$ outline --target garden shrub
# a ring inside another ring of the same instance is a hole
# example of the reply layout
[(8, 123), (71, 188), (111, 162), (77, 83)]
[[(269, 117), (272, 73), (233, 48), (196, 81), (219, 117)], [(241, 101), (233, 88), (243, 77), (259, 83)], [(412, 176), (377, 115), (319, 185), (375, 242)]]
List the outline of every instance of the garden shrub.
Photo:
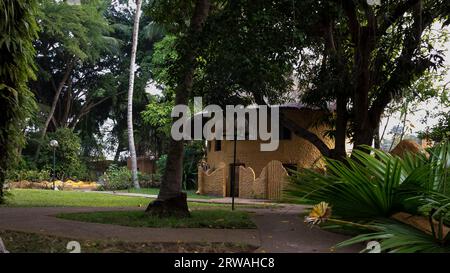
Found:
[(146, 174), (139, 172), (138, 173), (138, 178), (141, 188), (157, 188), (160, 186), (160, 182), (159, 175), (155, 174)]
[(49, 144), (50, 140), (54, 139), (58, 141), (59, 145), (56, 149), (56, 177), (61, 180), (69, 178), (76, 180), (77, 179), (84, 179), (89, 178), (88, 171), (86, 165), (82, 159), (81, 152), (81, 141), (79, 136), (69, 128), (58, 128), (55, 132), (51, 132), (47, 134), (37, 165), (39, 169), (53, 170), (53, 149)]
[(111, 164), (108, 168), (104, 175), (101, 178), (104, 182), (102, 189), (107, 190), (122, 190), (127, 189), (132, 187), (132, 178), (131, 171), (125, 166), (120, 167), (114, 164)]
[(50, 170), (44, 170), (24, 169), (17, 169), (13, 170), (9, 170), (7, 173), (7, 180), (10, 181), (22, 181), (24, 180), (33, 182), (37, 182), (46, 180), (50, 180), (51, 176), (51, 174)]

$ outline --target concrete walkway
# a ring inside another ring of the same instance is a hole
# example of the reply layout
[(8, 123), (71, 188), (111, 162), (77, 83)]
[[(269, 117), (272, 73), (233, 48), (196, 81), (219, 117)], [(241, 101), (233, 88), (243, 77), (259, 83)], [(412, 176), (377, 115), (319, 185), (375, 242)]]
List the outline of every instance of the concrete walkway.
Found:
[(300, 215), (307, 206), (295, 205), (286, 205), (282, 207), (274, 209), (251, 209), (254, 212), (253, 219), (259, 230), (260, 246), (255, 252), (288, 253), (319, 253), (342, 252), (348, 252), (352, 253), (361, 251), (364, 247), (361, 245), (355, 245), (350, 247), (334, 250), (331, 246), (350, 238), (347, 236), (334, 233), (315, 227), (312, 228), (302, 222), (303, 220)]
[(259, 245), (258, 231), (254, 229), (224, 229), (190, 228), (138, 228), (107, 224), (80, 222), (56, 218), (55, 215), (62, 213), (89, 212), (99, 211), (142, 210), (142, 208), (0, 208), (0, 229), (30, 232), (73, 238), (93, 240), (115, 240), (135, 242), (231, 242), (236, 243), (240, 242), (256, 246)]
[[(135, 242), (222, 242), (241, 243), (259, 246), (256, 252), (330, 252), (333, 245), (344, 240), (348, 237), (315, 228), (311, 229), (303, 223), (299, 215), (305, 207), (296, 205), (287, 205), (281, 208), (263, 209), (245, 209), (250, 211), (258, 229), (215, 229), (193, 228), (145, 228), (129, 227), (106, 224), (79, 222), (61, 219), (53, 216), (59, 213), (84, 212), (122, 210), (142, 210), (142, 208), (6, 208), (0, 208), (0, 229), (39, 233), (77, 239), (102, 240), (115, 240)], [(362, 247), (359, 246), (340, 250), (339, 252), (358, 252)]]

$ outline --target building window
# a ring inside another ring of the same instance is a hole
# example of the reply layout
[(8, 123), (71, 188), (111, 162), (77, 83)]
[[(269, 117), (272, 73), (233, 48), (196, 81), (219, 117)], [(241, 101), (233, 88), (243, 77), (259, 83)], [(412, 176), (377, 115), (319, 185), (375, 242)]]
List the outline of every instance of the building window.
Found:
[(221, 140), (215, 140), (215, 151), (221, 151)]
[(292, 139), (292, 135), (291, 131), (287, 128), (283, 126), (280, 127), (279, 139), (282, 140), (288, 140)]

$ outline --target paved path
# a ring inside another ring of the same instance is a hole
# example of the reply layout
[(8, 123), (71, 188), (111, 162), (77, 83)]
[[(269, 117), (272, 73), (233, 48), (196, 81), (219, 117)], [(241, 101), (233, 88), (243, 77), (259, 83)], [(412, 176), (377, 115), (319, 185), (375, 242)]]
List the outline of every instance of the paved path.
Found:
[(348, 252), (359, 252), (364, 246), (357, 245), (336, 250), (330, 249), (337, 243), (350, 238), (344, 235), (338, 234), (323, 230), (317, 227), (312, 228), (303, 223), (303, 220), (300, 215), (306, 206), (296, 205), (285, 205), (285, 207), (273, 209), (253, 209), (254, 213), (253, 219), (257, 226), (260, 234), (260, 248), (255, 252), (298, 253), (307, 253)]
[(259, 245), (258, 232), (254, 229), (226, 229), (186, 228), (142, 228), (130, 227), (107, 224), (80, 222), (56, 218), (54, 215), (61, 213), (102, 211), (125, 210), (130, 210), (134, 208), (0, 208), (0, 229), (42, 233), (43, 234), (60, 236), (72, 238), (95, 240), (106, 240), (111, 239), (123, 241), (138, 242), (234, 242), (236, 243), (241, 242), (257, 246)]
[[(335, 244), (348, 238), (348, 237), (315, 228), (311, 229), (303, 223), (299, 215), (305, 207), (297, 205), (287, 205), (281, 208), (263, 209), (247, 209), (251, 212), (258, 229), (214, 229), (192, 228), (143, 228), (129, 227), (106, 224), (79, 222), (61, 219), (53, 216), (59, 213), (82, 212), (141, 209), (143, 208), (6, 208), (0, 208), (0, 229), (30, 232), (74, 238), (96, 240), (115, 240), (137, 242), (225, 242), (243, 243), (258, 246), (257, 252), (330, 252), (330, 248)], [(340, 252), (356, 252), (360, 250), (361, 246), (340, 250)]]

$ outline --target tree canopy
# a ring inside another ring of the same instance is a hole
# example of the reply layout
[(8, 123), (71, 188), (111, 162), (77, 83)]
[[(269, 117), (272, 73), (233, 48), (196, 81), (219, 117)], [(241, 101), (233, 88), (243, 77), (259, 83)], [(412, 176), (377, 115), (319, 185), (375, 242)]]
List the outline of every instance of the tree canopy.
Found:
[(5, 181), (6, 171), (17, 158), (18, 149), (24, 145), (24, 138), (23, 131), (27, 125), (27, 121), (35, 108), (34, 98), (27, 85), (28, 80), (34, 78), (34, 56), (35, 52), (32, 43), (36, 36), (38, 28), (35, 17), (36, 9), (36, 2), (33, 0), (0, 0), (0, 8), (1, 6), (0, 18), (0, 105), (2, 105), (2, 112), (0, 118), (0, 203), (3, 203), (3, 184)]

